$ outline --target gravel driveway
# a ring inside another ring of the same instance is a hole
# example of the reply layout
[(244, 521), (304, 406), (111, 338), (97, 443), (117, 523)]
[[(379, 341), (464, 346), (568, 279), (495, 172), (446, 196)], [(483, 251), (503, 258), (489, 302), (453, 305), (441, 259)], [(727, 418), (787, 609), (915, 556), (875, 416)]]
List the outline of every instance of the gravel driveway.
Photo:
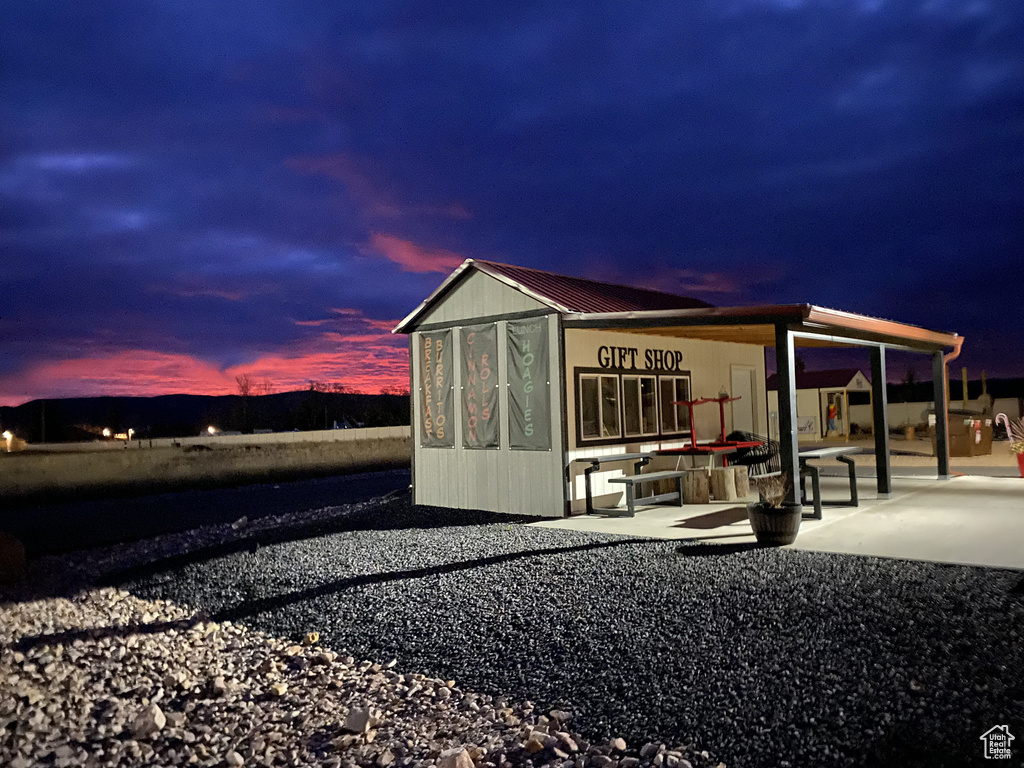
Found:
[[(112, 580), (145, 599), (164, 599), (204, 609), (215, 618), (294, 638), (318, 630), (325, 646), (363, 658), (396, 659), (402, 669), (457, 680), (467, 688), (573, 711), (575, 728), (594, 740), (623, 735), (633, 744), (651, 740), (693, 744), (729, 766), (796, 765), (983, 765), (980, 734), (1001, 723), (1024, 739), (1024, 596), (1019, 572), (795, 551), (659, 541), (532, 528), (503, 516), (416, 507), (403, 497), (320, 511), (298, 518), (218, 533), (217, 545), (204, 548), (195, 535), (134, 556), (143, 568), (121, 573)], [(185, 541), (192, 554), (163, 559)]]

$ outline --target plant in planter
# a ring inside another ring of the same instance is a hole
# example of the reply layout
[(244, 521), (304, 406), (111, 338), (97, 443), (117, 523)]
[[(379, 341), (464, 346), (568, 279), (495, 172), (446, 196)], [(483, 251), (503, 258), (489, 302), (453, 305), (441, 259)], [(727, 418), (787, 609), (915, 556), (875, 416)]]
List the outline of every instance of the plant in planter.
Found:
[(996, 416), (996, 423), (1002, 422), (1005, 426), (1010, 449), (1016, 456), (1020, 471), (1021, 477), (1024, 478), (1024, 422), (1020, 419), (1009, 419), (1005, 414), (1001, 413)]
[(793, 544), (799, 530), (802, 514), (801, 506), (786, 501), (790, 486), (789, 479), (783, 475), (753, 479), (752, 483), (760, 496), (759, 501), (747, 503), (747, 515), (757, 541), (762, 544), (775, 546)]

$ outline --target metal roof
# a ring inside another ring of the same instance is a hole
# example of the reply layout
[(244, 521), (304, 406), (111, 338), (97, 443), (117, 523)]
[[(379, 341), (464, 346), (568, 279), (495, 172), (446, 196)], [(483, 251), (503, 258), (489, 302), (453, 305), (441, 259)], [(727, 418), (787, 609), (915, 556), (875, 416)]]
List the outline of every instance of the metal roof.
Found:
[(776, 329), (783, 328), (790, 330), (797, 346), (842, 346), (879, 345), (932, 353), (952, 346), (958, 353), (964, 339), (959, 334), (928, 330), (917, 326), (810, 304), (762, 305), (739, 307), (716, 307), (699, 300), (651, 290), (616, 285), (517, 266), (467, 259), (426, 299), (393, 329), (393, 333), (408, 333), (415, 329), (416, 321), (472, 270), (486, 274), (563, 315), (563, 327), (614, 330), (629, 333), (751, 344), (767, 347), (774, 346)]
[(563, 314), (619, 312), (708, 308), (713, 306), (701, 300), (653, 290), (613, 284), (535, 269), (481, 260), (467, 259), (413, 312), (399, 323), (392, 332), (403, 332), (472, 269), (488, 275)]
[(475, 261), (479, 270), (496, 277), (501, 276), (538, 296), (543, 296), (572, 313), (636, 311), (667, 309), (687, 309), (712, 307), (706, 302), (696, 299), (659, 291), (607, 283), (534, 269), (486, 261)]

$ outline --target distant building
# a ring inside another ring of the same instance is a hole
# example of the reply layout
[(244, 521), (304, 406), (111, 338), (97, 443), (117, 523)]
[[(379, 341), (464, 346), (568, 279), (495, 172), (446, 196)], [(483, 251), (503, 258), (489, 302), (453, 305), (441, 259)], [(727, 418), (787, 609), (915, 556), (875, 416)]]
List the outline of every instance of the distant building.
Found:
[[(870, 398), (871, 380), (857, 367), (816, 371), (796, 371), (797, 429), (800, 439), (818, 439), (829, 437), (850, 437), (850, 393), (856, 393), (862, 397), (855, 397), (855, 404)], [(773, 373), (767, 380), (769, 415), (773, 438), (778, 436), (778, 375)]]

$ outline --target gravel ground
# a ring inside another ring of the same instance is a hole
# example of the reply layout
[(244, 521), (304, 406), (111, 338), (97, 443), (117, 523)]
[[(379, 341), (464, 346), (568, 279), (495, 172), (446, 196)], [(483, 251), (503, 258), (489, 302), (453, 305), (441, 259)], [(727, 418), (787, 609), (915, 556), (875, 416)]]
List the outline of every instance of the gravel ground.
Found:
[(52, 589), (106, 578), (142, 597), (202, 608), (217, 622), (228, 621), (296, 640), (315, 630), (326, 647), (376, 661), (397, 658), (396, 670), (458, 681), (464, 689), (573, 712), (572, 727), (594, 743), (622, 735), (634, 748), (648, 741), (694, 746), (684, 753), (698, 764), (722, 760), (729, 766), (947, 765), (982, 764), (980, 734), (999, 723), (1024, 733), (1024, 599), (1016, 572), (794, 551), (647, 540), (530, 528), (506, 517), (409, 506), (405, 495), (355, 505), (232, 526), (221, 526), (116, 548), (36, 562), (37, 583), (49, 573)]
[[(460, 690), (454, 682), (396, 671), (394, 660), (385, 665), (341, 656), (318, 646), (316, 636), (308, 633), (301, 644), (290, 644), (227, 622), (209, 622), (169, 603), (140, 600), (119, 589), (82, 591), (71, 599), (51, 598), (0, 604), (0, 644), (0, 764), (8, 768), (163, 765), (241, 768), (246, 765), (340, 768), (521, 768), (540, 763), (560, 768), (640, 768), (641, 758), (627, 755), (622, 740), (594, 746), (569, 731), (570, 712), (538, 713), (530, 702), (512, 703)], [(682, 752), (649, 743), (642, 748), (644, 767), (690, 768)]]

